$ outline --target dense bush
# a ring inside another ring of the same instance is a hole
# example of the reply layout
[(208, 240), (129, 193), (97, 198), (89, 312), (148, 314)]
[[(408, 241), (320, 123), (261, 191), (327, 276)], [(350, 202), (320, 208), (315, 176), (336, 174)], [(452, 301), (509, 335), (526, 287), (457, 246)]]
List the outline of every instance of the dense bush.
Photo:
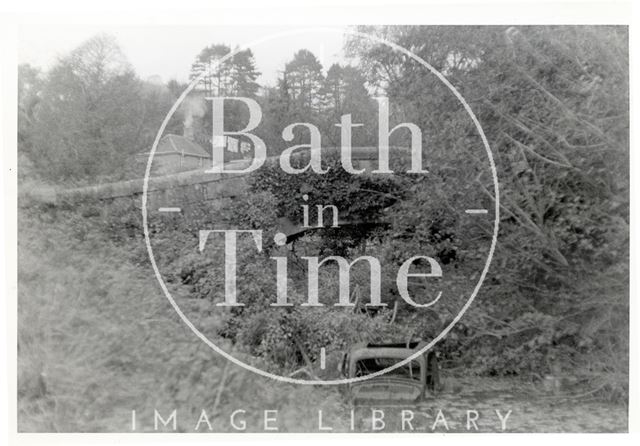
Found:
[[(501, 205), (500, 235), (491, 273), (473, 313), (466, 316), (458, 328), (462, 335), (457, 350), (465, 352), (470, 367), (478, 372), (532, 374), (576, 374), (612, 395), (625, 394), (628, 380), (628, 260), (629, 210), (628, 31), (622, 27), (393, 27), (365, 28), (413, 50), (446, 76), (460, 90), (480, 120), (493, 151), (500, 181)], [(433, 77), (421, 75), (416, 64), (379, 45), (373, 45), (354, 39), (350, 49), (361, 58), (371, 83), (383, 84), (398, 113), (421, 119), (424, 127), (432, 130), (428, 154), (441, 172), (444, 166), (455, 166), (461, 153), (481, 164), (481, 156), (468, 149), (479, 146), (474, 128), (454, 99)], [(468, 168), (446, 170), (441, 189), (448, 197), (457, 183), (473, 177), (472, 187), (491, 200), (493, 195), (487, 173)], [(441, 113), (416, 113), (419, 108), (437, 110)], [(392, 66), (393, 78), (385, 77)], [(466, 132), (468, 138), (453, 139)]]

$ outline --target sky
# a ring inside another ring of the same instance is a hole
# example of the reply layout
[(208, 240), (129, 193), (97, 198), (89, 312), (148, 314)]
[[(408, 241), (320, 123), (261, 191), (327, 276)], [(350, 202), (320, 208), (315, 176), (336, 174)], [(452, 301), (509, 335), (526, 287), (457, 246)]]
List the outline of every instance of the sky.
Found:
[[(279, 33), (291, 31), (298, 28), (281, 26), (104, 26), (56, 26), (30, 25), (19, 28), (19, 39), (18, 62), (31, 64), (45, 70), (51, 67), (59, 57), (64, 55), (95, 34), (106, 33), (114, 36), (131, 64), (142, 79), (147, 79), (152, 76), (160, 76), (163, 82), (174, 79), (185, 83), (188, 79), (190, 66), (201, 49), (213, 43), (223, 43), (233, 47), (241, 45)], [(344, 35), (340, 32), (328, 32), (314, 31), (300, 34), (277, 37), (271, 40), (250, 46), (254, 54), (258, 70), (263, 73), (257, 81), (263, 85), (274, 85), (278, 75), (297, 50), (304, 48), (313, 52), (327, 70), (332, 63), (346, 61), (343, 52)]]

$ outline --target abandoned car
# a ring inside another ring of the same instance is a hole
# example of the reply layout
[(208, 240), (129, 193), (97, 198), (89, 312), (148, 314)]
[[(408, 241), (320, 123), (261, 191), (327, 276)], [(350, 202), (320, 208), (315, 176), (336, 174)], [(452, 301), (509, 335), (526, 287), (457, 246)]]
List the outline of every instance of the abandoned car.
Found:
[[(429, 395), (433, 395), (439, 386), (439, 369), (436, 352), (431, 350), (418, 356), (410, 362), (383, 374), (372, 378), (347, 384), (345, 390), (348, 398), (352, 404), (357, 405), (379, 403), (417, 403), (424, 400)], [(381, 371), (392, 366), (414, 354), (426, 345), (425, 341), (399, 344), (356, 344), (344, 354), (339, 368), (345, 378), (357, 378)]]

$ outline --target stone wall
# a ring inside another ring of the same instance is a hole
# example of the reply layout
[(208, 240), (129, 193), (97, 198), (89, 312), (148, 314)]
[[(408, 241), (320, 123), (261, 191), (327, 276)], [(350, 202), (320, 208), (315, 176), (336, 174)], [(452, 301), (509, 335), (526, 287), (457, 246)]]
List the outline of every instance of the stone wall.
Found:
[[(186, 207), (190, 204), (201, 202), (233, 198), (244, 192), (248, 186), (246, 179), (249, 174), (215, 173), (208, 173), (203, 169), (150, 178), (148, 184), (148, 210), (154, 210), (161, 207)], [(65, 201), (71, 201), (75, 199), (90, 198), (112, 202), (116, 200), (141, 200), (143, 189), (143, 179), (132, 180), (70, 189), (63, 189), (43, 188), (30, 191), (26, 194), (32, 198), (55, 205)], [(352, 152), (353, 168), (364, 168), (368, 173), (377, 167), (378, 147), (355, 147)], [(250, 160), (238, 160), (227, 164), (227, 169), (241, 170), (250, 164)], [(408, 153), (406, 148), (392, 148), (392, 156), (399, 152), (405, 157)], [(338, 153), (338, 148), (323, 149), (323, 156)], [(278, 157), (268, 158), (267, 163), (278, 163)]]

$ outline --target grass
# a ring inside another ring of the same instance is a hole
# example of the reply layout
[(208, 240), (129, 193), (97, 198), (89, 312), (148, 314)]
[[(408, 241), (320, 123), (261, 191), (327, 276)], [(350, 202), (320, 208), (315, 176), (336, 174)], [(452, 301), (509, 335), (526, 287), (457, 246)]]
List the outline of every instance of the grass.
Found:
[[(21, 215), (19, 242), (18, 341), (18, 427), (20, 432), (125, 432), (130, 430), (131, 410), (137, 410), (139, 431), (153, 430), (153, 411), (156, 407), (165, 417), (174, 409), (178, 409), (178, 431), (192, 431), (202, 409), (207, 411), (215, 431), (231, 430), (227, 415), (237, 409), (245, 409), (248, 417), (261, 417), (264, 407), (280, 410), (281, 430), (312, 430), (318, 421), (298, 412), (300, 400), (311, 407), (327, 407), (325, 413), (334, 412), (341, 406), (339, 394), (333, 389), (315, 389), (282, 385), (260, 378), (232, 364), (224, 374), (226, 360), (210, 350), (184, 326), (162, 295), (149, 267), (133, 264), (128, 250), (108, 243), (98, 235), (87, 235), (82, 242), (73, 237), (73, 228), (59, 222), (46, 222), (31, 216)], [(247, 430), (262, 429), (258, 420), (247, 422)]]

